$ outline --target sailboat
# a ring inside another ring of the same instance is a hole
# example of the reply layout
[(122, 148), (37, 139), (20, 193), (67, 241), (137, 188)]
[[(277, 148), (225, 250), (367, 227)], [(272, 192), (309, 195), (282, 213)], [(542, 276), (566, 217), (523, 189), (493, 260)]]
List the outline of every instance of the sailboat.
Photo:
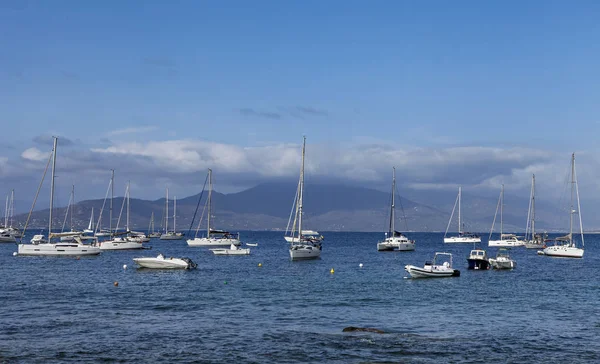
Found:
[[(130, 232), (129, 218), (130, 206), (130, 185), (128, 181), (121, 211), (122, 212), (125, 202), (127, 207), (126, 212), (126, 227), (125, 232), (120, 233), (116, 233), (121, 217), (121, 212), (119, 215), (119, 219), (115, 230), (112, 234), (112, 239), (107, 240), (99, 243), (100, 249), (105, 250), (125, 250), (142, 249), (144, 248), (142, 242), (136, 239), (133, 239), (127, 236)], [(113, 171), (111, 181), (111, 185), (114, 185), (114, 169)], [(113, 195), (111, 191), (111, 212), (112, 210), (112, 205)], [(112, 223), (110, 229), (112, 232)]]
[(150, 238), (160, 238), (161, 234), (160, 232), (156, 232), (155, 229), (154, 216), (154, 212), (151, 213), (150, 223), (147, 236)]
[(13, 227), (14, 205), (14, 188), (12, 191), (11, 189), (10, 200), (8, 194), (6, 199), (5, 218), (4, 226), (0, 228), (0, 243), (4, 242), (8, 242), (15, 243), (17, 238), (21, 238), (22, 236), (21, 232), (17, 228)]
[[(575, 166), (575, 155), (573, 152), (571, 163), (571, 201), (569, 213), (570, 217), (570, 227), (569, 234), (565, 236), (556, 238), (554, 245), (546, 247), (543, 251), (538, 251), (539, 254), (544, 255), (558, 257), (582, 258), (584, 253), (584, 239), (582, 222), (580, 202)], [(581, 241), (581, 248), (578, 248), (574, 239), (573, 238), (573, 214), (577, 214), (579, 218), (579, 222)], [(574, 198), (576, 197), (577, 206), (574, 206)]]
[(411, 251), (415, 250), (415, 240), (410, 240), (400, 232), (395, 230), (395, 206), (396, 184), (395, 166), (393, 169), (393, 179), (391, 197), (390, 215), (389, 228), (384, 241), (377, 243), (377, 251)]
[(535, 228), (535, 173), (532, 176), (532, 185), (530, 202), (528, 214), (528, 221), (526, 230), (525, 245), (526, 249), (543, 249), (545, 246), (545, 241), (548, 237), (548, 234), (546, 232), (542, 233), (536, 233)]
[[(521, 240), (514, 234), (503, 234), (503, 217), (504, 195), (504, 184), (501, 185), (501, 190), (496, 211), (495, 213), (493, 222), (489, 237), (488, 244), (489, 247), (512, 247), (523, 246), (525, 243), (525, 241)], [(498, 211), (500, 208), (500, 240), (493, 240), (491, 239), (494, 229), (494, 227)]]
[[(481, 239), (478, 235), (471, 233), (467, 232), (463, 232), (463, 227), (461, 224), (461, 207), (462, 191), (462, 187), (459, 187), (458, 195), (453, 208), (448, 224), (444, 237), (444, 243), (480, 243)], [(449, 237), (447, 236), (454, 213), (456, 208), (458, 204), (458, 236), (453, 236)]]
[[(75, 202), (75, 187), (73, 184), (68, 205), (65, 214), (65, 216), (61, 230), (61, 233), (65, 234), (66, 233), (70, 233), (70, 235), (65, 235), (61, 236), (60, 241), (69, 241), (73, 240), (75, 236), (80, 236), (81, 239), (87, 239), (91, 237), (87, 236), (83, 236), (83, 231), (77, 231), (74, 229), (73, 218), (73, 213)], [(70, 231), (65, 232), (65, 228), (67, 219), (70, 215)]]
[[(52, 222), (54, 195), (54, 185), (56, 161), (58, 138), (54, 137), (52, 154), (51, 158), (48, 162), (52, 161), (51, 188), (50, 195), (49, 224), (47, 242), (42, 235), (37, 235), (31, 240), (31, 244), (18, 243), (18, 255), (29, 256), (71, 256), (94, 255), (100, 254), (100, 250), (97, 246), (84, 244), (78, 236), (72, 241), (68, 242), (52, 243), (52, 238), (59, 238), (62, 234), (58, 234), (52, 233)], [(25, 231), (35, 205), (35, 200), (28, 217), (24, 230)]]
[(92, 207), (90, 219), (88, 226), (83, 232), (86, 233), (94, 233), (95, 229), (94, 224), (94, 208)]
[[(291, 231), (292, 241), (289, 247), (289, 253), (292, 261), (297, 260), (315, 259), (319, 258), (322, 250), (321, 239), (314, 239), (313, 237), (304, 235), (302, 230), (303, 214), (304, 173), (305, 159), (305, 151), (306, 137), (303, 137), (303, 142), (300, 174), (299, 181), (299, 186), (297, 196), (295, 203), (295, 212), (294, 223)], [(296, 225), (297, 221), (297, 230), (295, 229)]]
[(194, 239), (188, 239), (187, 244), (192, 247), (197, 246), (240, 246), (241, 244), (239, 236), (239, 233), (233, 233), (223, 230), (211, 229), (212, 203), (212, 194), (213, 190), (212, 175), (212, 169), (208, 169), (208, 196), (206, 201), (205, 208), (207, 211), (207, 220), (206, 237), (198, 237), (199, 230), (203, 219), (201, 218), (198, 225)]
[(173, 219), (174, 224), (173, 231), (169, 231), (168, 228), (168, 218), (169, 220), (168, 211), (168, 187), (166, 190), (166, 203), (165, 226), (165, 232), (160, 236), (160, 240), (181, 240), (183, 236), (183, 234), (179, 233), (176, 232), (176, 197), (174, 197), (174, 212)]

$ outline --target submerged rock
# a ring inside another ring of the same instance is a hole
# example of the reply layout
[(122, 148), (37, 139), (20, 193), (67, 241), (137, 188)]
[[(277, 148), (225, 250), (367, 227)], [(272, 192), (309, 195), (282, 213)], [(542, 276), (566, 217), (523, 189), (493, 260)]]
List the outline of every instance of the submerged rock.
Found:
[(381, 330), (374, 328), (365, 328), (357, 327), (349, 326), (351, 327), (346, 327), (341, 331), (346, 332), (369, 332), (381, 334), (384, 334), (385, 332)]

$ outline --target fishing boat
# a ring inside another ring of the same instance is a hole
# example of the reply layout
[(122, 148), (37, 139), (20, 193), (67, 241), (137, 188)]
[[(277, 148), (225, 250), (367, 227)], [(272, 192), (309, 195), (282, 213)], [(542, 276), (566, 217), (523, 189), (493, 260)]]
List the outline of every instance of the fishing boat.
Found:
[(472, 249), (467, 260), (468, 262), (468, 269), (473, 270), (486, 270), (490, 269), (490, 263), (487, 254), (485, 250), (477, 249)]
[[(109, 240), (99, 242), (99, 246), (101, 250), (126, 250), (143, 249), (144, 247), (141, 241), (135, 239), (131, 239), (127, 236), (130, 232), (129, 216), (130, 214), (130, 183), (128, 182), (117, 224), (115, 231), (118, 231), (121, 217), (123, 209), (126, 203), (126, 227), (125, 232), (118, 233), (114, 232)], [(111, 225), (110, 229), (112, 232), (112, 222), (113, 188), (111, 188), (110, 212), (111, 214)], [(114, 186), (114, 169), (111, 175), (111, 186)]]
[(166, 258), (163, 254), (159, 254), (156, 258), (152, 257), (148, 257), (134, 258), (133, 261), (141, 267), (139, 268), (162, 269), (190, 269), (197, 268), (197, 264), (188, 258), (172, 258), (174, 257)]
[[(481, 243), (481, 238), (476, 234), (471, 233), (463, 231), (464, 222), (461, 223), (461, 207), (462, 191), (462, 187), (459, 187), (458, 195), (453, 208), (447, 227), (446, 231), (444, 235), (444, 243)], [(447, 236), (453, 216), (458, 205), (458, 236)]]
[(545, 248), (545, 243), (548, 238), (548, 234), (546, 232), (540, 233), (536, 233), (535, 226), (535, 174), (532, 174), (532, 180), (531, 195), (528, 213), (527, 227), (526, 228), (525, 242), (524, 246), (528, 249), (541, 249)]
[[(541, 251), (542, 255), (557, 257), (578, 258), (582, 258), (584, 253), (584, 238), (579, 193), (575, 165), (575, 155), (573, 152), (571, 162), (571, 200), (569, 213), (570, 221), (570, 229), (568, 235), (554, 239), (554, 245), (548, 246)], [(581, 248), (577, 247), (576, 241), (573, 238), (573, 215), (578, 214), (581, 243)], [(574, 206), (574, 198), (576, 197), (577, 206)]]
[[(204, 216), (204, 212), (200, 219), (193, 239), (188, 239), (187, 242), (188, 246), (194, 247), (209, 246), (207, 247), (229, 246), (234, 245), (239, 246), (241, 245), (239, 233), (234, 233), (224, 230), (219, 230), (211, 228), (211, 220), (213, 208), (213, 203), (212, 198), (213, 188), (212, 169), (208, 169), (207, 179), (204, 183), (208, 182), (208, 195), (205, 203), (204, 210), (207, 214), (207, 219), (206, 236), (202, 237), (198, 236)], [(200, 203), (204, 190), (204, 188), (199, 197), (199, 203)]]
[(304, 181), (305, 153), (306, 137), (303, 137), (303, 141), (301, 161), (301, 167), (298, 187), (292, 210), (295, 211), (293, 224), (290, 233), (292, 240), (290, 243), (289, 250), (290, 257), (292, 261), (314, 259), (320, 258), (322, 247), (321, 239), (316, 239), (311, 236), (307, 236), (303, 234), (302, 226), (303, 220), (303, 203)]
[[(521, 246), (525, 245), (525, 241), (521, 240), (514, 234), (503, 234), (503, 217), (504, 195), (504, 184), (501, 185), (501, 190), (495, 214), (488, 241), (488, 247), (514, 247)], [(500, 209), (500, 240), (492, 240), (492, 236), (498, 212)]]
[(248, 248), (240, 248), (236, 245), (235, 244), (231, 244), (229, 249), (224, 249), (220, 248), (210, 249), (213, 253), (215, 255), (225, 255), (229, 256), (236, 255), (249, 255), (250, 253), (250, 249)]
[(452, 267), (452, 253), (446, 253), (436, 252), (432, 261), (426, 261), (424, 267), (419, 267), (411, 265), (406, 265), (405, 270), (409, 273), (412, 278), (432, 278), (455, 277), (460, 276), (460, 271)]
[[(395, 206), (396, 184), (395, 166), (393, 169), (393, 179), (391, 197), (390, 213), (389, 228), (387, 233), (386, 231), (384, 241), (377, 243), (377, 251), (415, 251), (415, 240), (410, 240), (402, 233), (395, 230)], [(406, 216), (404, 220), (406, 221)]]
[[(48, 239), (46, 240), (40, 235), (37, 240), (32, 239), (30, 244), (18, 243), (18, 255), (23, 256), (73, 256), (96, 255), (100, 254), (100, 249), (92, 244), (84, 244), (77, 236), (73, 241), (67, 242), (53, 243), (52, 238), (60, 238), (61, 234), (52, 233), (54, 194), (54, 187), (57, 151), (58, 138), (54, 137), (52, 153), (48, 163), (52, 162), (50, 197), (49, 222), (48, 231)], [(35, 205), (35, 199), (24, 227), (24, 233), (26, 229)], [(36, 200), (39, 192), (39, 187), (36, 196)]]
[(489, 261), (491, 265), (494, 269), (512, 269), (516, 267), (516, 263), (510, 256), (507, 249), (503, 248), (500, 248), (497, 253), (496, 258), (490, 258)]
[(183, 234), (176, 232), (176, 197), (174, 197), (174, 203), (173, 226), (173, 231), (168, 231), (168, 222), (169, 218), (168, 213), (169, 209), (168, 208), (169, 197), (168, 192), (168, 187), (166, 190), (166, 202), (165, 209), (166, 207), (165, 222), (165, 228), (164, 233), (160, 236), (160, 240), (180, 240), (183, 238)]

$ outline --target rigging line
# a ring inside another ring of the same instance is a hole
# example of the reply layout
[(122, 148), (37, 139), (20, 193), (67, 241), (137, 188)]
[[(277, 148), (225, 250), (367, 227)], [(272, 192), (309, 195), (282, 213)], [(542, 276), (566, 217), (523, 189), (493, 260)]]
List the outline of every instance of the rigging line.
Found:
[(102, 206), (100, 211), (99, 216), (96, 227), (95, 228), (95, 233), (99, 232), (101, 230), (101, 226), (103, 211), (104, 208), (112, 185), (112, 178), (109, 182), (109, 183)]
[[(386, 218), (384, 224), (384, 231), (388, 231), (388, 234), (391, 227), (390, 221), (391, 217), (391, 209), (388, 207), (386, 207)], [(388, 202), (386, 206), (391, 206), (392, 195), (391, 197), (391, 194), (388, 198)], [(390, 237), (392, 236), (394, 235), (390, 235)]]
[(29, 222), (32, 214), (35, 207), (36, 202), (43, 184), (44, 180), (48, 170), (50, 163), (52, 159), (53, 153), (51, 153), (44, 171), (43, 176), (38, 187), (32, 206), (29, 213), (20, 238), (19, 243), (21, 243), (24, 236)]
[(200, 194), (197, 204), (193, 217), (192, 222), (191, 220), (190, 226), (188, 230), (188, 236), (189, 236), (196, 218), (197, 214), (201, 201), (203, 194), (205, 190), (206, 185), (208, 181), (208, 175), (207, 173), (203, 187), (203, 188)]
[[(292, 207), (290, 213), (286, 229), (285, 235), (287, 235), (289, 231), (289, 227), (291, 222), (292, 216), (297, 208), (297, 204), (300, 186), (300, 182), (299, 180), (295, 196)], [(294, 219), (294, 223), (291, 236), (295, 230), (296, 220), (296, 216)]]
[[(497, 214), (501, 204), (501, 202), (502, 190), (500, 193), (500, 197), (499, 197), (496, 209), (492, 226), (490, 232), (488, 240), (492, 240), (491, 239), (494, 229), (495, 223), (497, 216)], [(500, 236), (500, 240), (502, 240), (502, 236)]]
[[(457, 205), (458, 203), (460, 194), (458, 194), (456, 198), (454, 206), (452, 210), (451, 216), (448, 222), (448, 224), (445, 232), (444, 237), (445, 238), (447, 234), (452, 221), (453, 216)], [(459, 225), (459, 229), (460, 230), (460, 227)], [(459, 233), (461, 232), (459, 231)]]
[(405, 231), (408, 231), (408, 227), (407, 220), (403, 206), (402, 202), (402, 198), (399, 193), (397, 187), (396, 188), (396, 193), (397, 193), (399, 198), (398, 198), (400, 205), (405, 225)]
[(123, 198), (122, 204), (117, 222), (117, 223), (115, 230), (115, 234), (118, 230), (119, 226), (122, 215), (126, 201), (126, 197), (128, 196), (129, 190), (129, 186), (127, 186), (126, 189), (125, 194)]
[[(204, 217), (204, 215), (207, 210), (208, 204), (208, 200), (207, 200), (203, 207), (202, 213), (200, 217), (198, 225), (196, 229), (195, 235), (194, 237), (196, 238), (201, 227), (202, 222)], [(208, 234), (207, 237), (208, 239)]]
[(64, 231), (66, 224), (67, 219), (69, 214), (70, 208), (71, 210), (72, 199), (72, 195), (70, 195), (70, 196), (65, 214), (64, 221), (63, 219), (63, 224), (61, 228), (61, 232), (65, 232)]

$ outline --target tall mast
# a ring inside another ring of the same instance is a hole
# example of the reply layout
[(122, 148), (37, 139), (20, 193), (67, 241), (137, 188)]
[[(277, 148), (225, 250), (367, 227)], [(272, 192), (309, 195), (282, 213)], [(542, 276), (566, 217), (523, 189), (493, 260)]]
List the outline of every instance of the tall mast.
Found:
[(14, 189), (12, 189), (11, 192), (10, 213), (10, 227), (14, 226), (13, 225), (14, 209)]
[(211, 237), (210, 236), (210, 228), (212, 204), (212, 169), (208, 169), (209, 187), (208, 197), (207, 200), (208, 207), (207, 226), (207, 238)]
[(58, 138), (57, 137), (53, 137), (54, 141), (53, 142), (52, 173), (51, 178), (51, 186), (50, 201), (49, 222), (48, 241), (50, 241), (50, 237), (52, 232), (52, 220), (53, 210), (54, 192), (55, 170), (57, 150), (57, 142)]
[(112, 229), (112, 219), (113, 207), (114, 187), (114, 169), (111, 169), (111, 195), (109, 213), (109, 235), (111, 238), (113, 234)]
[(165, 222), (165, 234), (169, 233), (168, 232), (168, 210), (169, 212), (168, 205), (168, 186), (166, 189), (166, 205)]
[(173, 219), (174, 217), (174, 221), (173, 230), (175, 234), (176, 232), (176, 196), (174, 196), (174, 214)]
[(154, 214), (152, 211), (151, 216), (150, 223), (148, 231), (149, 235), (151, 233), (154, 233), (153, 229), (154, 225)]
[(572, 156), (571, 183), (571, 196), (570, 217), (570, 227), (569, 242), (571, 246), (573, 242), (573, 235), (572, 237), (573, 229), (573, 221), (574, 207), (573, 202), (574, 196), (575, 178), (574, 180), (575, 174), (575, 157), (573, 152)]
[(303, 140), (302, 157), (301, 164), (300, 183), (300, 187), (298, 205), (299, 210), (298, 225), (299, 241), (302, 237), (302, 226), (303, 204), (303, 199), (304, 177), (305, 154), (305, 146), (306, 138), (304, 135)]
[(390, 226), (389, 237), (390, 237), (394, 236), (395, 228), (395, 185), (396, 181), (395, 174), (395, 167), (393, 167), (393, 173), (392, 194), (392, 199), (390, 217)]
[(126, 231), (129, 232), (130, 230), (130, 215), (129, 217), (130, 211), (130, 181), (128, 181), (127, 190), (127, 212), (126, 227)]
[(581, 211), (580, 201), (579, 194), (577, 178), (575, 169), (575, 165), (574, 152), (573, 154), (573, 173), (574, 177), (573, 177), (575, 188), (575, 192), (577, 200), (577, 211), (579, 219), (580, 232), (582, 245), (582, 249), (584, 248), (585, 244), (584, 239), (584, 235), (582, 222)]
[(461, 196), (462, 188), (463, 187), (459, 186), (458, 203), (458, 230), (459, 236), (462, 232), (461, 219)]
[(8, 227), (8, 223), (9, 209), (9, 197), (7, 194), (6, 198), (5, 213), (5, 221), (4, 226), (7, 227)]
[(535, 174), (533, 174), (532, 179), (532, 219), (531, 223), (532, 233), (532, 240), (535, 240)]
[(503, 231), (503, 214), (504, 196), (504, 184), (502, 184), (501, 187), (501, 204), (500, 208), (501, 212), (501, 224), (500, 235), (500, 239), (502, 239)]
[(70, 225), (71, 231), (74, 231), (73, 226), (73, 213), (75, 202), (74, 189), (74, 185), (72, 185), (71, 199), (71, 203), (70, 220)]

